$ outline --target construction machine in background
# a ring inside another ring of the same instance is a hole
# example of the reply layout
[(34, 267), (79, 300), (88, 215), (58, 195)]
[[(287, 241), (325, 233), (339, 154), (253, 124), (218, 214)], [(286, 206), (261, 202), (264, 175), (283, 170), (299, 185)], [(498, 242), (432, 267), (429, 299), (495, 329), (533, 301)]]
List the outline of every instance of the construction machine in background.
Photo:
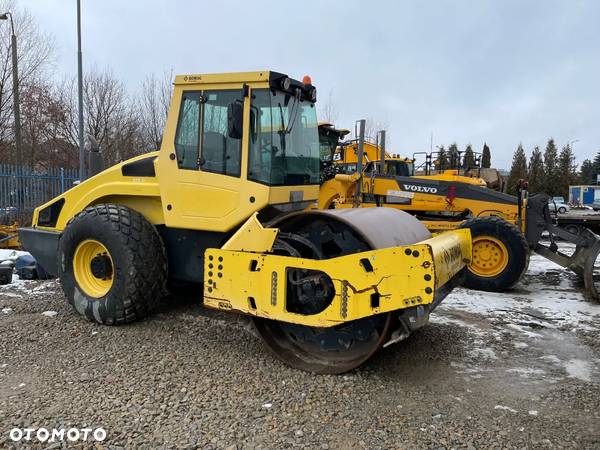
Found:
[(320, 165), (316, 109), (316, 89), (308, 77), (301, 82), (278, 72), (177, 75), (160, 150), (116, 164), (34, 210), (32, 227), (19, 230), (21, 241), (48, 272), (58, 275), (68, 301), (83, 317), (109, 326), (130, 322), (148, 316), (169, 287), (184, 284), (192, 287), (206, 307), (240, 313), (250, 318), (261, 338), (276, 355), (291, 366), (320, 373), (341, 373), (359, 366), (387, 342), (400, 340), (427, 322), (429, 315), (463, 275), (472, 253), (469, 229), (455, 230), (433, 236), (413, 215), (391, 208), (306, 211), (319, 197)]
[(0, 225), (0, 249), (19, 249), (21, 245), (18, 236), (18, 227), (16, 223), (11, 225)]
[[(600, 237), (589, 230), (583, 230), (577, 236), (555, 225), (548, 207), (549, 196), (542, 194), (528, 196), (526, 183), (520, 183), (518, 196), (514, 196), (488, 189), (475, 178), (462, 176), (458, 171), (425, 172), (421, 175), (403, 175), (387, 172), (387, 165), (380, 164), (387, 154), (383, 145), (374, 153), (382, 155), (376, 160), (372, 160), (365, 166), (364, 150), (367, 145), (364, 141), (364, 121), (359, 121), (362, 130), (356, 144), (356, 168), (354, 172), (338, 173), (322, 184), (317, 205), (319, 209), (336, 209), (389, 207), (410, 213), (434, 233), (453, 229), (470, 228), (472, 235), (473, 253), (463, 285), (476, 289), (492, 291), (501, 291), (511, 288), (526, 271), (531, 249), (560, 265), (571, 269), (583, 278), (587, 296), (598, 300), (598, 287), (595, 282), (594, 266), (600, 252)], [(556, 236), (576, 245), (573, 255), (559, 251), (555, 240)], [(547, 232), (551, 244), (547, 245), (541, 242), (542, 235)], [(346, 147), (342, 141), (337, 147)], [(434, 161), (434, 157), (428, 156), (429, 161)]]
[[(454, 168), (436, 169), (436, 162), (429, 153), (422, 165), (415, 167), (416, 156), (423, 153), (414, 153), (412, 158), (406, 157), (399, 154), (389, 154), (380, 143), (385, 143), (385, 131), (379, 131), (376, 136), (376, 143), (365, 140), (362, 144), (362, 167), (365, 172), (370, 173), (376, 171), (390, 175), (411, 176), (422, 178), (455, 181), (482, 186), (486, 186), (486, 181), (477, 175), (481, 169), (474, 166), (460, 173), (460, 169)], [(322, 174), (323, 182), (339, 173), (348, 174), (355, 173), (357, 168), (359, 147), (359, 139), (342, 140), (350, 131), (346, 129), (337, 129), (333, 124), (322, 121), (319, 125), (319, 134), (323, 169)], [(479, 165), (479, 158), (476, 153), (476, 164)], [(353, 135), (357, 136), (357, 130)]]

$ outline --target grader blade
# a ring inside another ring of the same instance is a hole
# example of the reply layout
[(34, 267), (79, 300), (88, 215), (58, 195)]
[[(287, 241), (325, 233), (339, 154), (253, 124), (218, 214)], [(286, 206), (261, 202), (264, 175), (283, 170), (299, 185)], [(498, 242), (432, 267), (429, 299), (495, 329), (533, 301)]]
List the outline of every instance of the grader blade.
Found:
[(557, 246), (552, 240), (549, 246), (542, 245), (538, 242), (534, 249), (535, 252), (563, 267), (570, 269), (583, 279), (585, 288), (585, 293), (587, 297), (596, 301), (600, 301), (600, 262), (597, 261), (600, 253), (600, 237), (586, 228), (580, 235), (572, 234), (557, 226), (551, 225), (549, 230), (552, 237), (557, 236), (563, 240), (575, 244), (576, 248), (572, 255), (559, 251)]

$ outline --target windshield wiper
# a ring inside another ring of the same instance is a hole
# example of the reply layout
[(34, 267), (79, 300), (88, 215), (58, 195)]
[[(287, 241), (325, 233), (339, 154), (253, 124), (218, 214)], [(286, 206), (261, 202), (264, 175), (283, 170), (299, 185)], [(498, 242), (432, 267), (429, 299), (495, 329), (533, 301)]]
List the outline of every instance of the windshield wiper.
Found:
[(277, 104), (279, 105), (281, 124), (281, 129), (278, 133), (280, 138), (280, 143), (282, 150), (282, 155), (285, 156), (286, 144), (286, 142), (285, 137), (288, 132), (286, 126), (285, 128), (283, 109), (281, 103)]
[(281, 126), (283, 130), (281, 132), (285, 134), (290, 134), (292, 130), (296, 120), (298, 114), (300, 99), (300, 93), (298, 90), (293, 97), (294, 101), (291, 107), (288, 106), (290, 113), (287, 128), (284, 124), (284, 120), (283, 109), (281, 103), (278, 104), (280, 110), (281, 120)]

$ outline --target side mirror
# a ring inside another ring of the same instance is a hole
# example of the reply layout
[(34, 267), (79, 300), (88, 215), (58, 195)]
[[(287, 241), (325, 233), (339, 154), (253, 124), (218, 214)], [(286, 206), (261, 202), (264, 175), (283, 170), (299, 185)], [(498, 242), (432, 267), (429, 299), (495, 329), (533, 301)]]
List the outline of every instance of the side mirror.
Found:
[(228, 127), (228, 137), (235, 139), (241, 139), (243, 135), (243, 103), (235, 101), (229, 104), (227, 109)]

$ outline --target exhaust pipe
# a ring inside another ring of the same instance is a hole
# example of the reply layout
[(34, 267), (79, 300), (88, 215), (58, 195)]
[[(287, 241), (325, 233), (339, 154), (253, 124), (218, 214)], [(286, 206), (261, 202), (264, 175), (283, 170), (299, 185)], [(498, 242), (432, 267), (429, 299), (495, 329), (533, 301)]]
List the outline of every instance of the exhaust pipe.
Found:
[(381, 130), (379, 131), (380, 141), (380, 151), (379, 172), (381, 174), (385, 174), (385, 157), (386, 153), (385, 149), (386, 143), (386, 130)]
[[(356, 171), (360, 178), (362, 176), (363, 166), (364, 149), (365, 131), (366, 119), (357, 120), (359, 126), (358, 137), (357, 162)], [(355, 195), (353, 203), (353, 207), (355, 208), (359, 207), (361, 202), (362, 188), (362, 179), (359, 178), (356, 183), (356, 188)]]
[(92, 135), (88, 135), (89, 146), (88, 165), (88, 177), (92, 177), (96, 175), (104, 170), (104, 165), (100, 147), (96, 139)]

